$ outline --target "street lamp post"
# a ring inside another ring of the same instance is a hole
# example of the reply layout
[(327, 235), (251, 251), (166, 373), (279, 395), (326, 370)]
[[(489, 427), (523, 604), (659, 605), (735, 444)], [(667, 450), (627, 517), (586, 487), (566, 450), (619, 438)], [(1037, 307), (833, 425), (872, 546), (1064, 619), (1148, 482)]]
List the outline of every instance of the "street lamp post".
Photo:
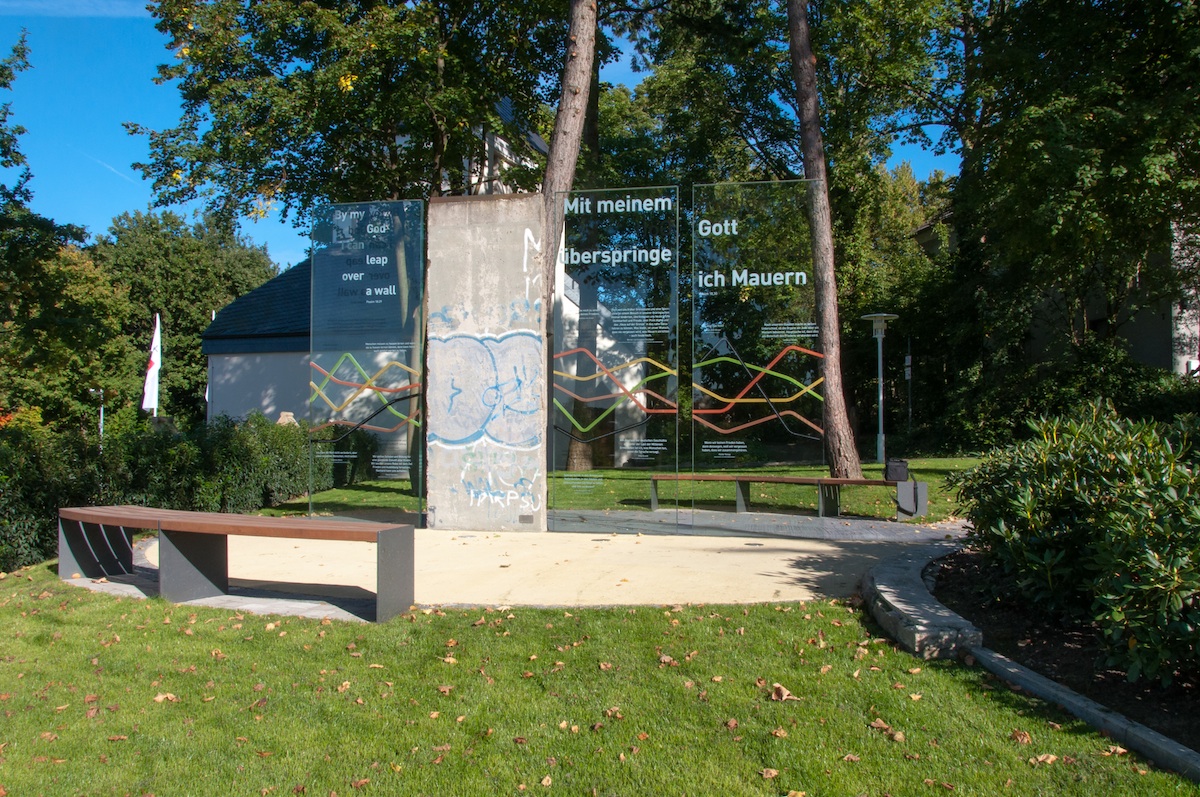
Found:
[(104, 430), (104, 421), (105, 407), (104, 392), (103, 388), (93, 388), (88, 391), (93, 394), (98, 393), (100, 398), (99, 425), (99, 430), (100, 446), (102, 449)]
[(873, 337), (877, 340), (877, 400), (878, 422), (877, 449), (877, 463), (885, 463), (884, 407), (883, 398), (883, 340), (888, 322), (898, 319), (898, 315), (887, 313), (874, 313), (862, 316), (862, 320), (867, 320), (872, 322)]

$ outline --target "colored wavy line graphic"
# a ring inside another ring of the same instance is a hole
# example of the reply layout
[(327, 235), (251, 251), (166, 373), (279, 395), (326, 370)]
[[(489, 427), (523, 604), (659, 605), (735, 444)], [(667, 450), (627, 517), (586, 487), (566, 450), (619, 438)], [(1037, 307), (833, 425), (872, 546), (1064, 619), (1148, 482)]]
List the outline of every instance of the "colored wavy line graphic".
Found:
[[(555, 385), (555, 390), (564, 394), (582, 403), (589, 404), (616, 398), (622, 397), (622, 393), (612, 393), (599, 396), (587, 397), (581, 396), (569, 390), (563, 386)], [(675, 403), (670, 400), (665, 396), (656, 392), (638, 387), (634, 389), (635, 394), (643, 394), (659, 400), (671, 407), (676, 407)], [(663, 412), (660, 410), (647, 410), (647, 412)]]
[[(589, 432), (626, 402), (630, 402), (644, 413), (670, 415), (677, 414), (676, 404), (660, 394), (642, 389), (646, 383), (676, 375), (677, 371), (652, 358), (639, 358), (612, 368), (605, 366), (593, 352), (582, 347), (558, 353), (555, 360), (575, 354), (583, 354), (594, 362), (598, 370), (592, 375), (579, 376), (556, 370), (553, 375), (580, 382), (598, 380), (606, 376), (617, 388), (617, 392), (606, 396), (584, 399), (557, 384), (554, 389), (582, 401), (589, 402), (621, 397), (621, 399), (610, 406), (591, 423), (585, 427), (569, 412), (557, 398), (553, 399), (554, 404), (580, 433)], [(624, 386), (615, 376), (617, 372), (642, 363), (649, 363), (661, 369), (660, 373), (643, 378), (631, 389)], [(636, 394), (645, 394), (655, 397), (667, 404), (670, 409), (650, 409)]]
[[(650, 381), (667, 377), (670, 374), (658, 374), (646, 378), (631, 390), (623, 389), (620, 393), (612, 394), (607, 397), (597, 397), (591, 400), (583, 398), (556, 385), (557, 390), (585, 402), (601, 400), (608, 398), (622, 398), (608, 407), (590, 424), (585, 427), (555, 398), (554, 403), (575, 428), (582, 433), (588, 432), (611, 414), (615, 412), (618, 407), (628, 402), (632, 402), (640, 410), (649, 415), (661, 414), (666, 415), (673, 415), (677, 413), (677, 405), (660, 394), (641, 389), (641, 386)], [(636, 397), (638, 393), (644, 393), (658, 398), (668, 405), (668, 409), (651, 409)]]
[[(696, 364), (693, 368), (700, 368), (705, 365), (720, 362), (729, 362), (758, 372), (754, 378), (748, 382), (736, 396), (731, 399), (726, 398), (720, 399), (728, 402), (724, 408), (715, 408), (703, 410), (694, 410), (694, 413), (710, 414), (721, 414), (730, 410), (734, 404), (745, 399), (746, 394), (759, 384), (767, 375), (775, 376), (791, 383), (802, 389), (801, 394), (807, 389), (814, 388), (819, 381), (811, 386), (806, 386), (798, 380), (785, 374), (774, 371), (774, 367), (790, 352), (796, 352), (821, 358), (820, 353), (795, 345), (785, 346), (766, 366), (755, 366), (746, 364), (740, 360), (724, 356), (709, 359)], [(822, 400), (820, 396), (814, 392), (813, 395)], [(704, 390), (703, 386), (697, 386), (700, 390)]]
[(312, 431), (316, 431), (335, 426), (344, 427), (359, 428), (371, 431), (387, 434), (392, 434), (402, 429), (410, 424), (418, 427), (421, 425), (418, 419), (421, 413), (417, 412), (410, 417), (407, 417), (401, 422), (390, 428), (368, 424), (359, 424), (353, 421), (341, 420), (333, 420), (313, 427)]
[(804, 386), (798, 392), (787, 397), (773, 398), (736, 398), (732, 399), (723, 397), (701, 385), (693, 384), (694, 388), (704, 394), (719, 401), (728, 402), (724, 409), (695, 410), (707, 414), (720, 414), (726, 411), (736, 404), (773, 403), (789, 403), (797, 400), (810, 392), (817, 400), (823, 401), (823, 397), (814, 389), (824, 382), (823, 377), (818, 379), (810, 385)]
[[(369, 374), (350, 353), (343, 353), (334, 366), (327, 371), (315, 363), (310, 363), (311, 367), (326, 377), (319, 383), (309, 381), (313, 391), (308, 402), (313, 403), (318, 397), (336, 413), (341, 413), (353, 402), (367, 392), (372, 394), (385, 404), (389, 413), (408, 422), (408, 416), (396, 409), (383, 394), (418, 393), (421, 386), (419, 382), (410, 382), (406, 385), (391, 387), (380, 386), (376, 383), (392, 368), (398, 368), (413, 376), (419, 376), (419, 372), (402, 363), (393, 360), (386, 362), (375, 374)], [(355, 389), (352, 393), (342, 404), (337, 404), (326, 394), (325, 389), (330, 383)], [(355, 369), (366, 381), (361, 383), (340, 379), (332, 375), (348, 360)]]
[(677, 370), (671, 368), (665, 364), (651, 358), (638, 358), (611, 368), (604, 366), (594, 353), (586, 349), (578, 348), (555, 355), (555, 360), (577, 353), (584, 354), (597, 365), (600, 371), (591, 375), (579, 376), (566, 372), (554, 371), (555, 375), (578, 381), (585, 381), (604, 375), (611, 377), (617, 372), (644, 363), (649, 363), (656, 366), (668, 375), (677, 375)]
[(788, 416), (793, 417), (812, 428), (819, 434), (823, 434), (823, 428), (793, 410), (784, 410), (775, 415), (766, 416), (735, 427), (725, 428), (716, 425), (693, 412), (694, 420), (720, 434), (725, 435), (733, 434), (761, 424), (776, 420), (778, 416)]

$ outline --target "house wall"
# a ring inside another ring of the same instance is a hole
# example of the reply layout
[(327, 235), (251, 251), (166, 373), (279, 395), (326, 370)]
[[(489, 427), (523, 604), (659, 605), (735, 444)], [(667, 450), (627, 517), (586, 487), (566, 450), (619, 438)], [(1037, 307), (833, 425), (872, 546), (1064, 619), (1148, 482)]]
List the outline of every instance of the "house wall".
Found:
[(297, 419), (307, 418), (309, 383), (309, 356), (307, 352), (285, 352), (279, 353), (227, 354), (209, 354), (208, 361), (209, 397), (208, 412), (209, 421), (224, 414), (234, 418), (243, 418), (257, 410), (272, 420), (277, 420), (281, 412), (292, 412)]
[(428, 216), (427, 335), (427, 523), (430, 528), (494, 530), (546, 530), (546, 365), (539, 256), (544, 225), (541, 195), (519, 195), (437, 199), (430, 202)]

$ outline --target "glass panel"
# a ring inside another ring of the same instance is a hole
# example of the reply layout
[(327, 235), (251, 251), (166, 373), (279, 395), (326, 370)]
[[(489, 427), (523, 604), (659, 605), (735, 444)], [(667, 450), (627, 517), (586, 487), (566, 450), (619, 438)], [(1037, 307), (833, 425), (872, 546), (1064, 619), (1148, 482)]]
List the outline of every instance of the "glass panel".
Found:
[[(332, 460), (335, 485), (377, 479), (381, 506), (421, 508), (423, 447), (420, 402), (424, 324), (424, 205), (419, 201), (337, 204), (322, 210), (312, 230), (312, 306), (309, 409), (316, 459)], [(377, 507), (355, 507), (353, 511), (367, 510), (374, 517), (381, 517)]]
[(650, 474), (677, 472), (678, 382), (678, 190), (675, 186), (618, 190), (573, 192), (562, 197), (566, 207), (563, 246), (559, 253), (554, 334), (550, 522), (552, 530), (598, 530), (611, 510), (643, 510), (650, 505)]
[(700, 185), (693, 188), (693, 286), (692, 449), (695, 471), (728, 470), (764, 465), (820, 461), (821, 455), (822, 397), (807, 207), (809, 182), (803, 181)]

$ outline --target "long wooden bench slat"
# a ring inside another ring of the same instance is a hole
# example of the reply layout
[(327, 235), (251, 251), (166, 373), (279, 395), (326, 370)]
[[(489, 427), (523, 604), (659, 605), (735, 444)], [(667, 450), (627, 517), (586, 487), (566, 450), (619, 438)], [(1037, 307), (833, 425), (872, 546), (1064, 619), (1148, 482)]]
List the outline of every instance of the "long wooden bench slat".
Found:
[(743, 513), (750, 510), (750, 484), (785, 484), (814, 486), (818, 488), (817, 516), (836, 516), (840, 514), (840, 487), (847, 486), (890, 487), (896, 489), (897, 519), (904, 519), (925, 514), (927, 510), (925, 484), (916, 482), (902, 482), (880, 479), (792, 476), (765, 474), (747, 474), (677, 473), (673, 474), (652, 474), (650, 478), (650, 510), (658, 510), (658, 482), (709, 481), (733, 482), (736, 488), (736, 510)]
[(142, 529), (159, 531), (159, 595), (176, 603), (226, 594), (229, 588), (229, 536), (244, 536), (376, 543), (376, 619), (383, 621), (407, 610), (414, 600), (414, 537), (412, 525), (318, 518), (283, 518), (185, 511), (133, 506), (90, 506), (59, 509), (59, 576), (66, 581), (83, 576), (92, 578), (133, 572), (131, 530)]
[(897, 485), (896, 481), (876, 479), (865, 479), (773, 475), (767, 474), (655, 474), (651, 476), (651, 481), (734, 481), (756, 483), (774, 483), (819, 486), (824, 484), (842, 486), (870, 486), (893, 487)]
[(221, 514), (131, 506), (106, 506), (102, 507), (72, 507), (60, 509), (60, 517), (80, 522), (145, 529), (226, 535), (375, 542), (380, 531), (399, 525), (373, 522), (316, 518), (282, 518), (245, 515)]
[(736, 475), (730, 474), (655, 474), (651, 476), (651, 481), (733, 481), (737, 479)]

